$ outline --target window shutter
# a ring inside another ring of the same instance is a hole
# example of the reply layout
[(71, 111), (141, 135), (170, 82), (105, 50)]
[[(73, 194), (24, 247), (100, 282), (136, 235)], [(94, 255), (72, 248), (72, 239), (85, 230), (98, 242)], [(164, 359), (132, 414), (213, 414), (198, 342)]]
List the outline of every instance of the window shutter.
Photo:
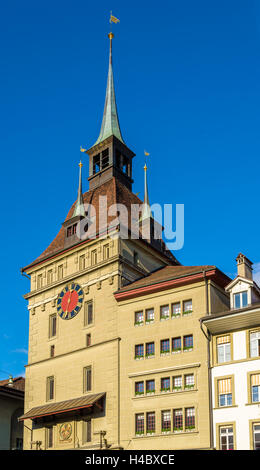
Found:
[(218, 385), (219, 383), (219, 394), (225, 394), (232, 393), (231, 378), (227, 378), (229, 379), (225, 379), (219, 380)]

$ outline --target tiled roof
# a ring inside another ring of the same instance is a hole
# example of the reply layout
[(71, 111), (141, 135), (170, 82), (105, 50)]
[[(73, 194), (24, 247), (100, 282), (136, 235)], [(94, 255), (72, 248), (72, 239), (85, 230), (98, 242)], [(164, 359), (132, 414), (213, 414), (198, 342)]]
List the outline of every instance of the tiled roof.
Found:
[(12, 386), (8, 385), (10, 379), (0, 380), (0, 387), (5, 387), (9, 389), (14, 389), (22, 391), (26, 390), (25, 389), (25, 381), (24, 377), (20, 377), (13, 378), (13, 384)]
[(167, 266), (159, 269), (147, 276), (131, 283), (126, 286), (121, 288), (118, 292), (122, 292), (141, 287), (145, 287), (154, 284), (189, 275), (197, 273), (201, 273), (209, 270), (216, 269), (216, 267), (212, 265), (206, 265), (204, 266)]
[(77, 398), (55, 403), (51, 403), (41, 406), (35, 407), (28, 411), (23, 415), (19, 419), (19, 420), (39, 418), (39, 417), (48, 416), (54, 414), (58, 414), (67, 412), (92, 406), (104, 396), (105, 396), (105, 393), (101, 393), (97, 394), (93, 394), (84, 396)]
[[(100, 209), (106, 211), (114, 204), (124, 204), (128, 210), (128, 219), (127, 224), (130, 229), (131, 217), (131, 204), (142, 204), (142, 201), (124, 185), (114, 177), (102, 184), (102, 185), (92, 190), (87, 191), (83, 196), (84, 202), (86, 205), (90, 204), (94, 206), (96, 213), (96, 231), (102, 231), (102, 229), (106, 229), (117, 216), (114, 214), (107, 217), (107, 225), (99, 226), (99, 217), (100, 213), (99, 208), (99, 196), (107, 196), (107, 210), (105, 206)], [(23, 271), (24, 271), (33, 265), (50, 257), (62, 251), (65, 247), (65, 228), (62, 226), (54, 240), (50, 244), (37, 259), (24, 268)], [(74, 203), (66, 216), (66, 222), (72, 217), (76, 201)], [(164, 254), (172, 260), (177, 262), (174, 256), (165, 247)], [(124, 217), (120, 212), (120, 219), (124, 225)], [(79, 243), (83, 241), (80, 239)]]

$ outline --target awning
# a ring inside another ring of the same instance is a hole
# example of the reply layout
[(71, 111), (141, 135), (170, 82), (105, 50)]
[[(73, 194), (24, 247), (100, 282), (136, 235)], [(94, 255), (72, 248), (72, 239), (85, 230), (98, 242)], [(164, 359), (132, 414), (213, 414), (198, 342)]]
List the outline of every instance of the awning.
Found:
[(19, 417), (19, 421), (27, 419), (32, 419), (41, 418), (47, 416), (65, 413), (91, 407), (96, 404), (103, 396), (104, 398), (105, 393), (101, 393), (97, 394), (93, 394), (84, 396), (79, 398), (73, 399), (68, 400), (56, 403), (51, 403), (41, 406), (35, 407), (30, 410), (23, 415)]

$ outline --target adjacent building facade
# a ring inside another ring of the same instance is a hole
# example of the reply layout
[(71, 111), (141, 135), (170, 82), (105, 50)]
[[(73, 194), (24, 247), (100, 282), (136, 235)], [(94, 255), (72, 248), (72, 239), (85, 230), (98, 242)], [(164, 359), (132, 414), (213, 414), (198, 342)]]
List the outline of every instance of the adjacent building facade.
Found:
[(10, 378), (5, 380), (0, 380), (0, 450), (19, 450), (23, 448), (23, 424), (18, 422), (18, 418), (24, 413), (24, 391), (25, 381), (23, 377), (12, 378), (10, 375)]
[(239, 254), (237, 258), (238, 274), (236, 278), (226, 286), (226, 290), (229, 294), (231, 309), (202, 319), (203, 324), (211, 338), (211, 355), (213, 406), (212, 412), (214, 435), (214, 448), (228, 450), (234, 449), (243, 450), (260, 450), (260, 290), (252, 278), (252, 264), (244, 255)]

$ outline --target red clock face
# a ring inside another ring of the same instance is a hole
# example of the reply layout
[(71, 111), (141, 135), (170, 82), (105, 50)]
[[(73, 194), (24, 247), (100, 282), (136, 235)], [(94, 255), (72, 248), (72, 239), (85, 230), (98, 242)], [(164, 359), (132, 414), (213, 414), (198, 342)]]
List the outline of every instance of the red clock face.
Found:
[(57, 309), (58, 313), (62, 319), (70, 319), (77, 315), (77, 314), (81, 308), (83, 301), (83, 291), (80, 285), (73, 283), (69, 284), (71, 285), (66, 286), (58, 296), (57, 305)]

